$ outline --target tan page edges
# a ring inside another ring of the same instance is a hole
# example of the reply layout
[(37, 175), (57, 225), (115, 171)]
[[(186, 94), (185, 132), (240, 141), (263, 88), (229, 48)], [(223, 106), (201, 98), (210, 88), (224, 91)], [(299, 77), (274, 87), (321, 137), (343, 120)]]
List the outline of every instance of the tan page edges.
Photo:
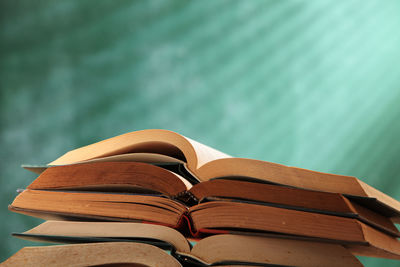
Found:
[(39, 247), (26, 247), (22, 249), (1, 264), (2, 267), (11, 266), (22, 266), (26, 267), (47, 266), (73, 266), (78, 267), (111, 264), (134, 263), (140, 266), (154, 266), (177, 267), (182, 265), (164, 251), (156, 247), (147, 244), (143, 244), (128, 242), (110, 242), (108, 243), (99, 243), (83, 244), (63, 245)]
[(321, 243), (295, 240), (251, 236), (231, 235), (218, 235), (206, 238), (197, 243), (192, 250), (192, 255), (208, 263), (213, 263), (225, 260), (242, 261), (262, 263), (268, 263), (293, 266), (363, 266), (351, 253), (341, 246), (336, 244)]

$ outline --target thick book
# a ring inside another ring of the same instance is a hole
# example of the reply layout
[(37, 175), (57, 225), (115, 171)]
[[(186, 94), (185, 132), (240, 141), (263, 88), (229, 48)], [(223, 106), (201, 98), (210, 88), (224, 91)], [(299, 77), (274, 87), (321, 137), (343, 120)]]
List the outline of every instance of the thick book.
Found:
[(64, 165), (102, 158), (135, 153), (150, 153), (159, 154), (174, 158), (182, 162), (187, 172), (199, 181), (207, 181), (214, 178), (227, 177), (242, 177), (300, 188), (344, 194), (358, 198), (359, 202), (376, 210), (380, 210), (396, 221), (400, 221), (400, 202), (361, 181), (355, 177), (330, 174), (312, 171), (258, 160), (239, 158), (234, 158), (217, 150), (202, 144), (184, 136), (167, 130), (150, 129), (128, 133), (101, 141), (90, 145), (73, 150), (53, 161), (48, 165)]
[[(98, 246), (100, 251), (107, 241), (108, 247), (115, 248), (121, 247), (122, 251), (127, 252), (128, 248), (124, 249), (128, 241), (134, 243), (130, 249), (133, 255), (138, 255), (138, 248), (148, 250), (147, 257), (143, 257), (141, 261), (165, 259), (164, 251), (153, 249), (148, 249), (149, 245), (170, 251), (171, 259), (165, 262), (175, 267), (174, 258), (184, 266), (224, 266), (228, 265), (275, 266), (362, 266), (355, 256), (341, 245), (279, 238), (228, 234), (210, 236), (200, 240), (187, 240), (182, 234), (175, 230), (164, 226), (134, 223), (102, 222), (48, 221), (30, 230), (15, 236), (22, 238), (35, 241), (65, 243), (95, 243), (92, 247)], [(75, 248), (86, 249), (84, 245), (74, 245)], [(86, 254), (86, 251), (75, 251), (75, 253)], [(59, 246), (67, 250), (70, 246)], [(149, 266), (165, 266), (163, 265), (153, 265)], [(107, 251), (103, 257), (107, 257)]]
[(50, 167), (43, 171), (26, 189), (54, 191), (61, 190), (67, 192), (72, 190), (77, 191), (113, 193), (139, 193), (156, 194), (180, 201), (189, 206), (211, 201), (228, 201), (281, 207), (289, 209), (356, 218), (365, 223), (389, 234), (395, 236), (400, 236), (399, 232), (390, 219), (376, 212), (369, 210), (338, 193), (322, 192), (282, 186), (270, 184), (220, 178), (203, 182), (193, 185), (183, 178), (175, 173), (155, 165), (139, 162), (93, 162), (89, 163)]
[(281, 208), (265, 205), (258, 205), (250, 203), (223, 200), (206, 202), (190, 207), (172, 199), (159, 196), (113, 193), (48, 191), (27, 189), (20, 193), (9, 208), (16, 212), (45, 219), (70, 220), (128, 221), (164, 225), (178, 230), (188, 236), (197, 237), (202, 237), (215, 234), (239, 234), (273, 236), (284, 238), (293, 238), (338, 243), (345, 245), (352, 245), (355, 249), (361, 246), (364, 252), (372, 256), (400, 259), (400, 242), (395, 238), (363, 223), (356, 219), (296, 210)]

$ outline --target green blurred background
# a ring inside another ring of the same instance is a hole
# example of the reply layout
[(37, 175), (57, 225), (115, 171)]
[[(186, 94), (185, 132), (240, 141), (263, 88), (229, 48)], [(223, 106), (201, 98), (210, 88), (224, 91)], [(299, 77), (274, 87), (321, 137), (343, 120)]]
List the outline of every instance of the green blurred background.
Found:
[[(24, 231), (38, 224), (38, 220), (9, 212), (6, 207), (16, 195), (16, 188), (25, 188), (36, 176), (20, 168), (21, 163), (41, 164), (49, 162), (71, 149), (130, 131), (149, 128), (163, 128), (173, 130), (235, 156), (254, 158), (326, 172), (356, 176), (395, 198), (400, 199), (400, 122), (400, 1), (116, 1), (24, 1), (2, 0), (0, 4), (0, 109), (0, 178), (1, 199), (0, 216), (0, 261), (4, 260), (22, 247), (35, 244), (10, 237), (11, 232)], [(360, 258), (366, 266), (398, 266), (398, 262), (388, 260)]]

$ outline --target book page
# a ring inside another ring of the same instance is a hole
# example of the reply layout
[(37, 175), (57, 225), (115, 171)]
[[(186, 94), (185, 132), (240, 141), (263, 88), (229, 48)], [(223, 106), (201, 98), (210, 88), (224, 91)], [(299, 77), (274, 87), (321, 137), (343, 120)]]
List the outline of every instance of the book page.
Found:
[(159, 129), (151, 129), (133, 132), (106, 139), (102, 141), (73, 150), (66, 153), (48, 165), (63, 165), (112, 156), (131, 153), (152, 153), (159, 154), (178, 159), (178, 160), (187, 162), (188, 168), (195, 173), (198, 168), (208, 162), (218, 159), (225, 158), (229, 158), (230, 156), (179, 134), (171, 131)]
[(42, 235), (63, 236), (88, 237), (120, 237), (152, 238), (167, 242), (180, 251), (188, 253), (190, 252), (190, 247), (188, 242), (184, 236), (179, 232), (171, 228), (159, 225), (138, 223), (120, 222), (90, 222), (68, 221), (47, 221), (23, 233), (25, 234), (33, 234)]
[[(400, 202), (361, 181), (355, 177), (325, 173), (274, 163), (258, 160), (242, 158), (229, 158), (225, 159), (221, 159), (210, 162), (204, 165), (196, 172), (197, 176), (200, 180), (205, 181), (216, 178), (227, 177), (237, 177), (239, 180), (244, 177), (251, 178), (282, 185), (293, 186), (299, 188), (328, 192), (345, 194), (355, 196), (374, 198), (381, 203), (392, 209), (395, 213), (400, 214)], [(399, 216), (396, 216), (396, 222), (400, 221)]]
[(116, 155), (105, 157), (98, 158), (90, 160), (83, 161), (78, 163), (104, 162), (133, 162), (156, 163), (184, 163), (181, 160), (165, 155), (153, 153), (141, 153), (137, 152), (139, 153), (129, 153)]
[(82, 147), (69, 151), (48, 165), (61, 165), (70, 164), (93, 159), (131, 153), (154, 153), (169, 156), (181, 160), (185, 160), (185, 158), (192, 158), (194, 153), (193, 149), (187, 140), (179, 134), (165, 130), (152, 129), (150, 130), (145, 130), (128, 133), (113, 137)]
[[(197, 157), (197, 164), (196, 169), (197, 169), (207, 163), (218, 159), (227, 158), (231, 158), (231, 156), (212, 148), (206, 145), (200, 143), (189, 138), (185, 137), (190, 143), (193, 147), (196, 153)], [(196, 170), (191, 171), (196, 172)]]
[(205, 238), (198, 242), (192, 250), (192, 255), (210, 264), (215, 262), (232, 261), (247, 262), (282, 265), (287, 266), (354, 266), (363, 266), (356, 257), (340, 245), (306, 241), (272, 238), (254, 236), (234, 235), (218, 235)]
[(81, 244), (63, 245), (49, 246), (27, 247), (23, 248), (0, 265), (5, 267), (18, 266), (32, 267), (41, 266), (81, 266), (114, 265), (128, 263), (134, 266), (149, 266), (172, 267), (178, 267), (182, 265), (174, 258), (161, 249), (147, 244), (128, 242), (109, 242), (105, 243), (97, 243)]

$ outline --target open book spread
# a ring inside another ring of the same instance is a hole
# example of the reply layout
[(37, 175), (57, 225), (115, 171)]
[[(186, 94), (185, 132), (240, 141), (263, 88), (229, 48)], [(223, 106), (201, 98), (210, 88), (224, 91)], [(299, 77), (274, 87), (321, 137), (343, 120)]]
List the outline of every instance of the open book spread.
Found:
[[(354, 177), (324, 173), (257, 160), (233, 157), (181, 135), (167, 130), (143, 130), (114, 137), (70, 151), (46, 165), (36, 166), (24, 165), (27, 169), (39, 175), (26, 189), (21, 190), (9, 207), (11, 211), (45, 219), (45, 223), (23, 233), (13, 233), (17, 237), (41, 242), (64, 243), (70, 244), (45, 247), (26, 247), (2, 264), (8, 264), (22, 262), (28, 259), (35, 263), (47, 264), (59, 253), (80, 255), (73, 259), (59, 259), (60, 263), (90, 265), (123, 263), (141, 266), (216, 266), (220, 265), (263, 266), (362, 266), (355, 255), (400, 259), (400, 233), (395, 224), (400, 221), (400, 202)], [(143, 255), (139, 261), (118, 251), (132, 250), (133, 255)], [(95, 257), (101, 251), (105, 252), (103, 257)]]

